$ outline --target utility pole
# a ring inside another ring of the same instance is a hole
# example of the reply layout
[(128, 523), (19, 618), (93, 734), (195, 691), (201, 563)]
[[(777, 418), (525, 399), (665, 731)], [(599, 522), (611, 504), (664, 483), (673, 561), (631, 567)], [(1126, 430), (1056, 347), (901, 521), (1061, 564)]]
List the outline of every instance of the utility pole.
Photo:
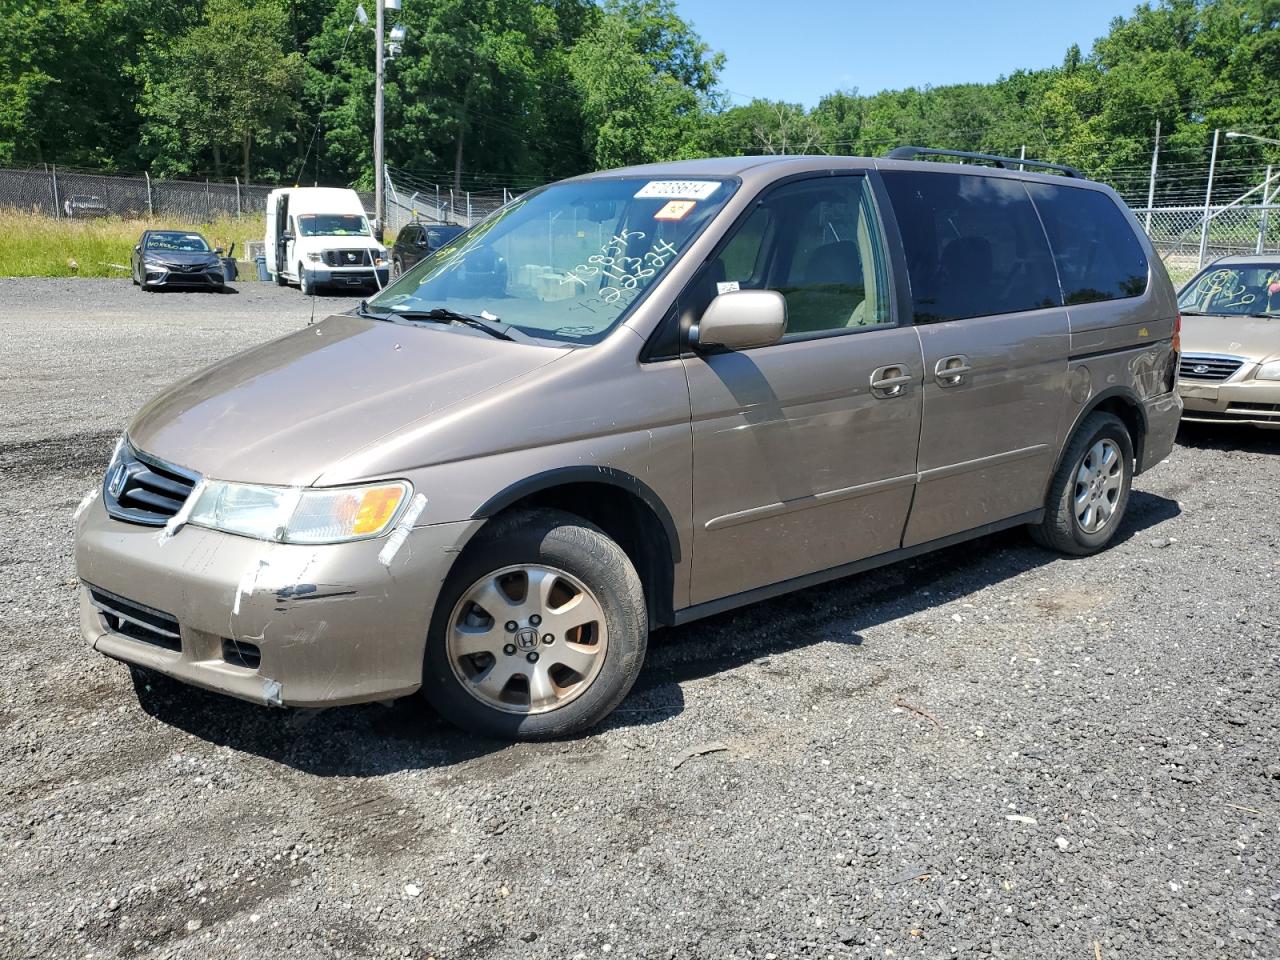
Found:
[(1216, 166), (1216, 159), (1220, 136), (1220, 129), (1215, 129), (1214, 134), (1203, 215), (1201, 239), (1199, 253), (1199, 267), (1204, 268), (1207, 252), (1210, 221), (1210, 213), (1213, 185)]
[(384, 184), (384, 25), (385, 18), (384, 0), (374, 0), (376, 8), (375, 25), (375, 120), (374, 143), (375, 206), (376, 236), (378, 241), (382, 242), (386, 214)]
[(1160, 119), (1156, 120), (1154, 145), (1150, 173), (1145, 230), (1149, 236), (1151, 231), (1152, 211), (1154, 203), (1154, 196), (1158, 162), (1161, 127)]

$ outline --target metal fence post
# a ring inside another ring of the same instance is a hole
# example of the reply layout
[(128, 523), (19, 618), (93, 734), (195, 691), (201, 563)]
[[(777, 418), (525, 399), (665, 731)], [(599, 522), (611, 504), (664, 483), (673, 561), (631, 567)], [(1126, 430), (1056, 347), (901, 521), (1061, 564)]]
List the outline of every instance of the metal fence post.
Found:
[(1201, 238), (1199, 250), (1199, 269), (1204, 267), (1207, 253), (1209, 234), (1212, 193), (1218, 147), (1220, 134), (1220, 130), (1215, 129), (1214, 134), (1203, 215)]
[(53, 203), (55, 219), (61, 218), (62, 213), (57, 180), (56, 165), (51, 168), (51, 179)]
[(151, 181), (148, 172), (144, 171), (144, 175), (146, 183), (147, 203), (148, 213), (149, 217), (154, 217), (154, 207)]
[(1262, 181), (1262, 211), (1258, 218), (1258, 246), (1254, 249), (1253, 253), (1261, 253), (1267, 242), (1267, 211), (1271, 199), (1267, 197), (1267, 193), (1271, 188), (1271, 165), (1267, 163), (1267, 178)]
[(206, 177), (206, 223), (213, 221), (212, 220), (210, 180)]
[(241, 191), (238, 176), (235, 177), (236, 199), (236, 214), (237, 218), (242, 217)]
[(1158, 118), (1156, 122), (1154, 144), (1150, 174), (1147, 204), (1148, 211), (1146, 217), (1146, 232), (1150, 235), (1152, 210), (1154, 206), (1155, 186), (1157, 172), (1161, 124)]

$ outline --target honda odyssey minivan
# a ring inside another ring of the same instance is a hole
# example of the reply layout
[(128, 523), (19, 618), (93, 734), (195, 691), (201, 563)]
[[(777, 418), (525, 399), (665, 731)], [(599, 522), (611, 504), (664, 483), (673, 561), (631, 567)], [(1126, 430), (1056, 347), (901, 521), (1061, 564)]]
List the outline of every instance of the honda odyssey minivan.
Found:
[(424, 694), (445, 717), (470, 730), (506, 737), (544, 738), (584, 731), (626, 697), (642, 666), (649, 632), (1017, 525), (1062, 554), (1085, 555), (1103, 548), (1122, 526), (1132, 478), (1168, 455), (1182, 409), (1175, 387), (1179, 328), (1173, 287), (1138, 226), (1114, 192), (1066, 168), (966, 154), (967, 163), (929, 161), (932, 151), (904, 147), (886, 158), (758, 157), (690, 161), (601, 172), (530, 191), (430, 256), (361, 307), (225, 360), (168, 389), (141, 410), (121, 439), (103, 480), (77, 511), (76, 551), (85, 638), (99, 653), (191, 684), (266, 704), (316, 707)]

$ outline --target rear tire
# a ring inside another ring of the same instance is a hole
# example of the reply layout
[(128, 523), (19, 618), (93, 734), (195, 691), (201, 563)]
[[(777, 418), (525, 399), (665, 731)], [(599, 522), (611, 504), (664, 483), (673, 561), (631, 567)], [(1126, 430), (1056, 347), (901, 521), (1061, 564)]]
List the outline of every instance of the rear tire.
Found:
[(640, 580), (626, 553), (600, 529), (571, 514), (555, 509), (517, 511), (494, 521), (464, 550), (439, 595), (427, 638), (422, 693), (443, 717), (465, 730), (505, 739), (542, 740), (578, 734), (599, 722), (615, 709), (633, 686), (644, 660), (648, 634), (646, 604)]
[(1033, 539), (1042, 546), (1068, 555), (1083, 556), (1098, 552), (1111, 541), (1122, 524), (1130, 493), (1134, 464), (1133, 443), (1126, 425), (1113, 414), (1096, 412), (1089, 415), (1077, 430), (1064, 452), (1061, 463), (1051, 482), (1042, 523), (1029, 527)]

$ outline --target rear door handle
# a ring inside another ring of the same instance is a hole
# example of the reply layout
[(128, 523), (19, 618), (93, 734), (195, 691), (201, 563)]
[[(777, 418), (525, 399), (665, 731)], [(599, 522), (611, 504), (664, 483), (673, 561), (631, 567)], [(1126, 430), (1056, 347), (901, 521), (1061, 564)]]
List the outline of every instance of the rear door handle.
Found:
[(972, 369), (967, 357), (963, 355), (954, 355), (939, 359), (935, 365), (934, 371), (935, 379), (941, 386), (950, 387), (961, 385), (965, 382)]
[(880, 398), (892, 398), (902, 395), (905, 386), (915, 379), (904, 364), (892, 364), (878, 368), (871, 373), (870, 384), (872, 394)]

